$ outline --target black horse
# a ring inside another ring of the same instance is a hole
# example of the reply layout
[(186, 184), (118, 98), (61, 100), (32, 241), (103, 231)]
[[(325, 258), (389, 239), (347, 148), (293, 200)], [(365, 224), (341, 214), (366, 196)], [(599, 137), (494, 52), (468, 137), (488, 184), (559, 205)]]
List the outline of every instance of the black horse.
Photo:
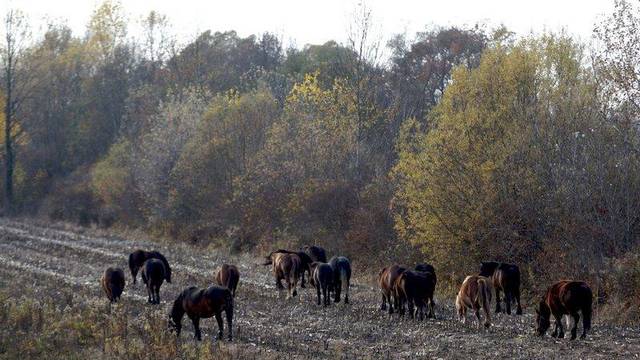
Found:
[(139, 270), (142, 266), (146, 260), (153, 258), (158, 259), (163, 262), (165, 269), (165, 277), (168, 283), (171, 283), (171, 268), (167, 260), (164, 255), (157, 251), (151, 251), (137, 250), (129, 255), (129, 266), (133, 280), (133, 283), (136, 284), (136, 280), (137, 274)]
[(482, 262), (480, 268), (480, 275), (491, 279), (496, 293), (496, 313), (501, 311), (500, 302), (500, 291), (504, 292), (505, 301), (507, 314), (511, 314), (511, 305), (513, 301), (517, 301), (517, 309), (516, 314), (521, 316), (522, 310), (520, 300), (520, 271), (518, 266), (512, 264), (493, 262)]
[(333, 287), (333, 271), (331, 265), (326, 263), (318, 262), (311, 263), (312, 275), (310, 278), (310, 283), (316, 288), (317, 294), (317, 304), (321, 306), (321, 293), (324, 298), (324, 306), (330, 305), (330, 293)]
[(206, 289), (200, 289), (196, 287), (190, 287), (182, 291), (174, 302), (170, 312), (169, 321), (170, 327), (174, 329), (179, 337), (182, 326), (181, 322), (185, 313), (191, 319), (194, 326), (196, 340), (201, 340), (200, 319), (215, 316), (217, 321), (219, 330), (218, 339), (222, 339), (223, 335), (223, 327), (222, 312), (224, 311), (226, 316), (228, 329), (228, 340), (232, 341), (233, 303), (233, 297), (230, 290), (226, 287), (212, 286)]
[(302, 250), (309, 255), (314, 262), (319, 262), (326, 263), (327, 261), (326, 254), (325, 250), (321, 247), (313, 245), (307, 245), (303, 246)]
[(153, 258), (148, 260), (143, 264), (142, 271), (142, 277), (143, 281), (146, 286), (148, 294), (148, 302), (152, 304), (159, 304), (160, 302), (159, 290), (166, 276), (166, 272), (164, 264), (161, 260)]
[(351, 274), (352, 272), (350, 262), (348, 258), (341, 256), (335, 256), (330, 259), (329, 263), (333, 271), (334, 280), (333, 285), (335, 297), (334, 302), (340, 302), (341, 291), (342, 291), (344, 287), (345, 297), (345, 303), (349, 304), (349, 291)]

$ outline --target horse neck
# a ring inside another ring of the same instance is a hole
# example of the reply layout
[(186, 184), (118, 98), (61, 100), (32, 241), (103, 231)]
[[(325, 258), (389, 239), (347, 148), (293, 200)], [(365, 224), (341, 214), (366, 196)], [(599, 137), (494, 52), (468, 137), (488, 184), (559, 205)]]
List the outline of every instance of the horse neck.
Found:
[(171, 316), (173, 320), (176, 324), (180, 323), (183, 317), (185, 312), (182, 306), (183, 295), (181, 294), (174, 302), (171, 312)]

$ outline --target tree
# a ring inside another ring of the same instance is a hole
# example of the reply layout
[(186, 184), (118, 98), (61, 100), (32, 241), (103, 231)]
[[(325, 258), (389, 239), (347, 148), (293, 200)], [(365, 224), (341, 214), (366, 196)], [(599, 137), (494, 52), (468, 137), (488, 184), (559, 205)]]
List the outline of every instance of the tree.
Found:
[[(442, 99), (429, 115), (432, 123), (428, 128), (417, 126), (414, 120), (406, 122), (398, 146), (399, 160), (391, 175), (399, 186), (394, 199), (396, 228), (400, 237), (422, 247), (425, 253), (446, 269), (457, 271), (484, 258), (497, 258), (531, 265), (535, 275), (548, 263), (548, 254), (573, 254), (572, 259), (590, 259), (592, 267), (603, 260), (599, 256), (604, 233), (608, 234), (606, 240), (619, 245), (608, 247), (606, 254), (613, 255), (635, 242), (624, 242), (624, 232), (604, 232), (605, 217), (600, 209), (617, 209), (626, 202), (614, 190), (626, 184), (636, 193), (638, 181), (631, 182), (611, 167), (619, 166), (632, 173), (637, 166), (636, 160), (628, 161), (617, 151), (603, 154), (604, 143), (615, 149), (622, 143), (602, 121), (592, 73), (582, 66), (584, 59), (582, 47), (561, 35), (526, 39), (512, 46), (496, 44), (485, 50), (477, 68), (457, 67)], [(585, 261), (567, 261), (560, 272), (586, 274)], [(634, 224), (639, 216), (626, 211), (623, 215)], [(631, 236), (637, 240), (637, 227)]]
[(32, 87), (32, 79), (22, 67), (22, 62), (26, 53), (30, 34), (26, 19), (21, 12), (14, 10), (9, 10), (5, 16), (4, 23), (4, 42), (1, 50), (1, 55), (4, 85), (4, 153), (5, 166), (4, 191), (5, 211), (12, 212), (14, 207), (14, 183), (15, 153), (14, 142), (17, 135), (15, 130), (19, 128), (21, 106)]

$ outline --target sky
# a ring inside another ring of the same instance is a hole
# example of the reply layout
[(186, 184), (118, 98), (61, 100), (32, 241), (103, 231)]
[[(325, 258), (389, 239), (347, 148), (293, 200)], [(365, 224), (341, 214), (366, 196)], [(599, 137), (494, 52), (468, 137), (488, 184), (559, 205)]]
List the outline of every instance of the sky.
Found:
[[(320, 44), (332, 39), (345, 44), (351, 19), (357, 5), (358, 0), (173, 0), (120, 0), (132, 24), (150, 11), (155, 10), (168, 16), (174, 33), (180, 40), (189, 40), (198, 33), (207, 30), (219, 31), (236, 30), (240, 36), (270, 32), (279, 36), (285, 43), (301, 47), (306, 44)], [(409, 37), (429, 26), (470, 25), (480, 22), (492, 26), (503, 24), (521, 36), (528, 33), (563, 29), (585, 41), (589, 40), (595, 22), (613, 10), (613, 0), (451, 0), (367, 0), (366, 5), (372, 10), (375, 27), (385, 41), (393, 34), (406, 33)], [(35, 24), (42, 24), (45, 18), (57, 20), (63, 19), (77, 35), (84, 34), (86, 24), (93, 10), (100, 4), (101, 0), (0, 0), (0, 10), (3, 14), (9, 8), (18, 8), (25, 12)]]

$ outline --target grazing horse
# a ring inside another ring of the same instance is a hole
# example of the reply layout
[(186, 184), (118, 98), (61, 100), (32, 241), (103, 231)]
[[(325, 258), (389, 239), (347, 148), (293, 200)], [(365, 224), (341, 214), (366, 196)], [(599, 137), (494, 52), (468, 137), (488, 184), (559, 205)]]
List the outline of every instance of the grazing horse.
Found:
[(266, 257), (266, 261), (263, 265), (271, 265), (276, 282), (276, 286), (279, 290), (284, 288), (281, 282), (284, 279), (287, 284), (288, 294), (287, 299), (297, 295), (297, 291), (296, 289), (301, 266), (301, 259), (296, 253), (286, 253), (274, 251), (270, 255)]
[(144, 262), (142, 269), (142, 279), (147, 288), (148, 296), (148, 302), (152, 304), (159, 304), (160, 302), (159, 290), (166, 276), (166, 272), (164, 264), (160, 259), (152, 258)]
[(301, 249), (315, 262), (321, 262), (326, 263), (327, 261), (326, 254), (325, 250), (321, 247), (319, 247), (314, 245), (308, 246), (310, 245), (306, 245)]
[(436, 280), (434, 274), (430, 272), (426, 272), (406, 270), (399, 275), (394, 285), (394, 291), (398, 306), (398, 310), (401, 316), (404, 315), (404, 305), (408, 304), (409, 313), (411, 318), (415, 317), (423, 320), (425, 316), (425, 309), (428, 308), (427, 317), (434, 317), (434, 310), (435, 304), (433, 298), (435, 290)]
[(333, 287), (333, 270), (330, 264), (320, 262), (314, 262), (311, 264), (312, 274), (310, 280), (311, 285), (316, 287), (317, 295), (317, 304), (320, 305), (321, 303), (321, 292), (324, 299), (324, 306), (330, 305), (330, 293)]
[(491, 299), (491, 288), (490, 280), (486, 277), (476, 275), (466, 277), (456, 297), (456, 307), (460, 321), (465, 324), (466, 318), (466, 314), (467, 308), (474, 310), (478, 321), (478, 327), (481, 327), (480, 309), (483, 309), (485, 313), (485, 320), (484, 325), (487, 329), (491, 325), (490, 310), (489, 310)]
[(382, 296), (382, 303), (380, 309), (385, 311), (388, 303), (389, 309), (389, 314), (393, 314), (394, 310), (395, 296), (395, 292), (394, 287), (397, 279), (405, 270), (406, 272), (406, 267), (399, 265), (395, 264), (388, 267), (383, 268), (379, 273), (378, 278), (378, 284), (380, 288)]
[(571, 340), (576, 339), (577, 333), (577, 325), (580, 318), (578, 312), (582, 311), (583, 321), (583, 331), (580, 337), (583, 340), (591, 326), (592, 302), (593, 297), (591, 288), (585, 282), (577, 281), (562, 280), (549, 287), (543, 299), (536, 310), (537, 314), (537, 334), (542, 337), (550, 326), (550, 318), (552, 314), (555, 319), (555, 329), (552, 336), (562, 338), (564, 337), (564, 333), (561, 320), (563, 315), (569, 315), (575, 320), (571, 331)]
[(181, 322), (185, 312), (191, 320), (194, 326), (196, 340), (201, 340), (200, 319), (215, 316), (217, 321), (219, 330), (218, 339), (222, 339), (223, 335), (223, 326), (222, 312), (225, 311), (228, 329), (228, 340), (232, 341), (233, 301), (233, 297), (229, 288), (220, 287), (215, 285), (205, 289), (200, 289), (194, 286), (184, 289), (174, 302), (169, 315), (169, 321), (170, 327), (174, 329), (179, 337), (182, 326)]
[(511, 305), (514, 300), (517, 304), (516, 314), (521, 316), (522, 310), (520, 300), (520, 271), (518, 265), (494, 262), (481, 262), (480, 275), (491, 278), (496, 294), (496, 314), (501, 311), (500, 302), (500, 291), (504, 292), (504, 298), (506, 306), (506, 313), (510, 315), (511, 313)]
[(215, 280), (218, 285), (224, 286), (228, 288), (231, 292), (234, 298), (240, 276), (239, 272), (236, 266), (227, 264), (223, 264), (216, 274)]
[(107, 297), (111, 303), (117, 302), (120, 298), (122, 293), (125, 286), (125, 277), (124, 273), (122, 269), (110, 267), (106, 269), (101, 279), (101, 284), (104, 291)]
[(348, 304), (349, 302), (349, 292), (351, 273), (352, 273), (351, 268), (350, 262), (348, 258), (341, 256), (335, 256), (330, 259), (329, 263), (332, 268), (333, 274), (334, 276), (333, 285), (335, 296), (334, 300), (336, 303), (340, 302), (340, 296), (344, 286), (345, 297), (345, 303)]
[(298, 275), (301, 280), (300, 288), (305, 288), (305, 278), (304, 276), (305, 270), (310, 278), (311, 276), (310, 264), (314, 261), (308, 254), (303, 251), (296, 252), (284, 249), (280, 249), (275, 252), (278, 253), (295, 254), (300, 258), (301, 264), (298, 271)]
[(171, 269), (167, 260), (161, 253), (156, 251), (151, 251), (137, 250), (129, 255), (129, 266), (133, 280), (133, 283), (136, 284), (136, 280), (137, 274), (139, 270), (142, 266), (146, 260), (153, 258), (158, 259), (162, 261), (165, 267), (165, 276), (168, 283), (171, 283)]

